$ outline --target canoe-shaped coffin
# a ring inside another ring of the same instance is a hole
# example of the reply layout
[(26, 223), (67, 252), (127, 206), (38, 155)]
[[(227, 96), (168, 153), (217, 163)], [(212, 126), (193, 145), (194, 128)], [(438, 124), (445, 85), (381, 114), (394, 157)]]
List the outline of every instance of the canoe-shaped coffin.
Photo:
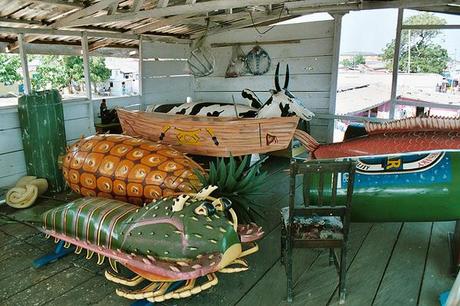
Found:
[(118, 109), (118, 115), (124, 133), (134, 137), (139, 137), (171, 145), (182, 152), (199, 155), (223, 157), (246, 155), (256, 153), (264, 153), (286, 149), (293, 137), (299, 118), (295, 117), (284, 117), (261, 119), (239, 119), (224, 117), (205, 117), (185, 115), (175, 115)]
[[(359, 222), (445, 221), (460, 219), (460, 152), (433, 152), (429, 153), (367, 158), (352, 158), (358, 162), (355, 178), (352, 206), (352, 220)], [(347, 184), (347, 177), (341, 176), (339, 180), (338, 198), (343, 200)], [(328, 188), (325, 192), (325, 196), (330, 196), (331, 177), (329, 179)], [(316, 196), (311, 193), (312, 199)]]

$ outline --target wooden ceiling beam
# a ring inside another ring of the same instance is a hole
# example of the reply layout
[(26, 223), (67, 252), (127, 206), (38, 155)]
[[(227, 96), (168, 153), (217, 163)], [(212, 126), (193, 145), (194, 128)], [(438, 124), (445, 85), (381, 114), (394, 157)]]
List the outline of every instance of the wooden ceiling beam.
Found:
[(174, 16), (166, 18), (164, 18), (154, 21), (151, 23), (144, 25), (132, 30), (128, 31), (128, 33), (135, 34), (141, 34), (154, 31), (164, 27), (179, 23), (183, 20), (187, 20), (185, 18), (192, 16), (190, 15), (185, 16), (181, 15), (182, 16)]
[(134, 0), (132, 5), (130, 9), (130, 12), (135, 12), (139, 11), (142, 7), (144, 2), (144, 0)]
[(21, 24), (44, 25), (45, 23), (41, 21), (37, 20), (16, 19), (15, 18), (5, 17), (4, 17), (0, 17), (0, 23), (12, 23)]
[(120, 0), (116, 0), (106, 8), (108, 8), (108, 15), (112, 15), (116, 13)]
[[(60, 27), (64, 27), (66, 23), (70, 22), (79, 18), (91, 15), (101, 10), (106, 9), (110, 6), (115, 2), (118, 3), (118, 0), (101, 0), (93, 5), (78, 10), (62, 18), (60, 18), (55, 22), (48, 26), (46, 28), (56, 29)], [(30, 43), (39, 38), (40, 37), (34, 36), (29, 36), (24, 38), (24, 42)], [(12, 51), (19, 48), (19, 42), (8, 45), (9, 50)]]
[(205, 2), (201, 2), (193, 4), (187, 4), (164, 7), (160, 7), (149, 10), (134, 12), (121, 13), (119, 14), (94, 17), (88, 17), (74, 20), (65, 23), (65, 27), (71, 27), (92, 24), (107, 23), (127, 20), (134, 21), (150, 18), (159, 18), (174, 15), (199, 14), (232, 8), (244, 7), (256, 5), (279, 4), (286, 2), (286, 0), (213, 0)]
[(422, 7), (414, 8), (415, 10), (440, 13), (446, 14), (459, 15), (460, 15), (460, 8), (459, 6), (443, 5), (445, 6), (427, 7)]
[[(118, 3), (118, 0), (102, 0), (90, 6), (83, 9), (79, 10), (74, 13), (67, 16), (59, 19), (51, 25), (52, 28), (57, 29), (63, 27), (67, 27), (71, 22), (91, 15), (102, 10), (106, 9), (114, 4), (115, 2)], [(116, 15), (108, 15), (114, 17)], [(89, 24), (96, 24), (93, 22)], [(94, 19), (93, 17), (90, 18)]]
[(74, 1), (56, 0), (28, 0), (28, 2), (41, 3), (51, 4), (54, 5), (63, 7), (76, 8), (85, 8), (85, 6), (83, 2)]
[(100, 48), (106, 47), (113, 43), (113, 39), (104, 39), (97, 41), (88, 45), (88, 51), (91, 52), (96, 50)]
[(449, 4), (460, 3), (460, 0), (439, 0), (435, 1), (429, 0), (413, 0), (409, 1), (405, 0), (379, 1), (346, 1), (341, 4), (332, 4), (339, 1), (319, 0), (317, 1), (303, 0), (302, 1), (286, 2), (285, 6), (290, 12), (301, 13), (328, 12), (341, 12), (359, 10), (388, 9), (386, 8), (401, 8), (408, 9), (420, 7), (425, 7), (445, 5)]
[[(262, 23), (267, 23), (271, 22), (275, 23), (279, 21), (283, 21), (286, 17), (291, 18), (298, 17), (293, 15), (285, 16), (280, 16), (280, 11), (285, 9), (280, 7), (279, 9), (273, 10), (269, 13), (260, 12), (252, 13), (252, 20), (249, 12), (242, 12), (236, 13), (240, 16), (244, 16), (247, 17), (237, 22), (233, 22), (226, 26), (224, 25), (220, 25), (212, 28), (206, 31), (206, 35), (213, 35), (229, 31), (235, 29), (247, 27), (253, 25), (253, 20), (255, 25)], [(192, 36), (191, 39), (196, 39), (202, 36), (202, 33), (199, 33)]]
[(164, 8), (168, 6), (169, 2), (169, 0), (158, 0), (157, 4), (157, 8)]
[[(62, 30), (58, 30), (43, 28), (24, 28), (0, 27), (0, 32), (4, 33), (15, 34), (24, 34), (33, 35), (34, 38), (37, 39), (41, 36), (59, 36), (76, 37), (80, 38), (82, 34), (82, 31)], [(136, 34), (116, 33), (112, 32), (94, 31), (86, 31), (88, 36), (91, 37), (110, 38), (114, 40), (121, 39), (138, 40), (140, 36)], [(157, 41), (171, 43), (181, 43), (186, 44), (190, 43), (190, 40), (178, 38), (173, 36), (153, 35), (147, 34), (142, 37), (147, 41)], [(12, 51), (16, 49), (11, 50)]]

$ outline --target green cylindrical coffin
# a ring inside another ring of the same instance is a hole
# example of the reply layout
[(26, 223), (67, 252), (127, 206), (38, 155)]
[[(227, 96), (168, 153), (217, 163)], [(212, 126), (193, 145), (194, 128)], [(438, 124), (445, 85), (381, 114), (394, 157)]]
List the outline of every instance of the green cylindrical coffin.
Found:
[(22, 139), (25, 157), (27, 174), (48, 179), (50, 193), (64, 191), (65, 185), (61, 170), (58, 167), (58, 156), (65, 154), (66, 148), (66, 141), (64, 119), (62, 101), (58, 90), (50, 90), (48, 91), (33, 92), (29, 95), (20, 96), (18, 104), (18, 111), (22, 134)]
[[(434, 152), (430, 153), (384, 157), (362, 158), (356, 158), (358, 163), (354, 186), (354, 191), (352, 203), (352, 220), (358, 222), (447, 221), (460, 219), (460, 152)], [(347, 182), (347, 177), (341, 176), (339, 181), (338, 200), (342, 202)], [(331, 177), (326, 184), (325, 196), (330, 196)], [(311, 193), (310, 198), (314, 199), (318, 195)]]

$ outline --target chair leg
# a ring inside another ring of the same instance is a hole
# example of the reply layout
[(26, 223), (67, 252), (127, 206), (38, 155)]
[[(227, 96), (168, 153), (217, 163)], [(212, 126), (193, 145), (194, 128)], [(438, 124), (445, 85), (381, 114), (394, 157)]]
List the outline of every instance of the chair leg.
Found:
[(331, 248), (329, 250), (329, 266), (333, 265), (335, 260), (334, 257), (335, 257), (334, 250), (335, 249)]
[(288, 238), (286, 242), (287, 249), (286, 256), (286, 263), (285, 268), (286, 266), (287, 286), (287, 300), (288, 302), (292, 302), (293, 298), (293, 290), (292, 269), (292, 243), (289, 238)]
[(282, 225), (281, 232), (281, 252), (280, 261), (282, 265), (286, 265), (285, 264), (286, 258), (285, 260), (286, 252), (286, 231), (284, 225)]
[(342, 247), (341, 252), (340, 266), (339, 283), (339, 304), (343, 304), (345, 303), (346, 293), (346, 281), (347, 265), (346, 261), (347, 253), (347, 246), (346, 244)]

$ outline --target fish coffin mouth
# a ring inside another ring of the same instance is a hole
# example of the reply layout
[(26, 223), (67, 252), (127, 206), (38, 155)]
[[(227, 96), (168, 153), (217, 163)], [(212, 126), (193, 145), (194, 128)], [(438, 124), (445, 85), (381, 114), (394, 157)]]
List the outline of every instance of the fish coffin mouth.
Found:
[(218, 265), (219, 269), (222, 269), (229, 265), (242, 255), (242, 247), (240, 243), (236, 243), (238, 244), (234, 244), (226, 250), (222, 257), (222, 258)]

